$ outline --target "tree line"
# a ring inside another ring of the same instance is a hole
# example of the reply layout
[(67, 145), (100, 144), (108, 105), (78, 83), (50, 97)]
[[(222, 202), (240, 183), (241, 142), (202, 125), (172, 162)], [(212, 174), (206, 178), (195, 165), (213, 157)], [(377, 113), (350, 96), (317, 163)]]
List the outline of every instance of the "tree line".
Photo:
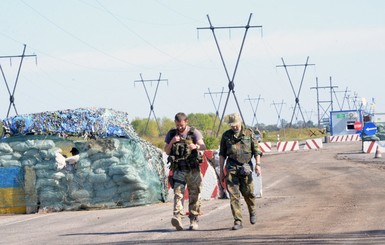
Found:
[[(164, 118), (158, 119), (149, 119), (151, 120), (146, 119), (136, 118), (132, 120), (131, 124), (138, 135), (152, 143), (159, 148), (163, 149), (164, 143), (164, 138), (166, 134), (170, 129), (175, 128), (175, 123), (173, 119), (168, 118)], [(217, 131), (219, 126), (220, 120), (214, 113), (202, 114), (204, 113), (192, 113), (188, 115), (189, 125), (198, 129), (202, 132), (207, 149), (218, 149), (220, 139), (216, 136)], [(220, 135), (229, 128), (223, 121), (219, 134)]]
[[(207, 149), (218, 149), (220, 141), (220, 138), (224, 131), (230, 128), (226, 123), (227, 119), (225, 116), (218, 133), (218, 131), (220, 120), (214, 113), (192, 113), (188, 115), (189, 125), (198, 129), (202, 132)], [(153, 119), (148, 120), (148, 119), (135, 118), (131, 123), (137, 134), (141, 137), (145, 139), (162, 149), (164, 145), (164, 138), (166, 134), (170, 129), (175, 128), (174, 120), (169, 118)], [(262, 123), (251, 126), (247, 124), (247, 126), (253, 128), (257, 133), (273, 132), (278, 131), (282, 128), (285, 128), (289, 126), (288, 122), (282, 119), (279, 125), (266, 125)], [(308, 127), (315, 127), (312, 121), (305, 122), (299, 121), (292, 125), (291, 128), (303, 128), (305, 124)], [(263, 135), (261, 135), (262, 139)]]

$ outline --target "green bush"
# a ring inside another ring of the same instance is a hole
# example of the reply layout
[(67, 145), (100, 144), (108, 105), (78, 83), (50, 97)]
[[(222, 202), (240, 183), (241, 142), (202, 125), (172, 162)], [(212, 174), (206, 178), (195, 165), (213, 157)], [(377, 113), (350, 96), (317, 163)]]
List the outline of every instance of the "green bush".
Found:
[(204, 141), (206, 145), (206, 149), (211, 150), (219, 149), (220, 139), (213, 136), (208, 136), (204, 138)]

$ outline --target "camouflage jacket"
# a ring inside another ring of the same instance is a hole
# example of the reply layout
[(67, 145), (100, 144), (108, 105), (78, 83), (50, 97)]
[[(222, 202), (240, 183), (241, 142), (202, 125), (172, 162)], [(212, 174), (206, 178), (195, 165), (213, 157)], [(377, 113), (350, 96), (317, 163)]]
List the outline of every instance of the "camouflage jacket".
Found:
[(238, 137), (231, 129), (223, 133), (220, 144), (220, 150), (219, 155), (229, 159), (237, 161), (239, 163), (249, 163), (253, 156), (262, 155), (262, 151), (260, 150), (258, 142), (252, 129), (242, 127), (241, 131)]

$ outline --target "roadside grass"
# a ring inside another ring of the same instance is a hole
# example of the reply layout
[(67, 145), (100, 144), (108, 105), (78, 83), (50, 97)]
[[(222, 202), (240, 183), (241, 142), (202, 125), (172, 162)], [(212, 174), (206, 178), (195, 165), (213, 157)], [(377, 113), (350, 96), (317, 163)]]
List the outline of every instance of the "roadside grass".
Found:
[(302, 141), (307, 139), (320, 138), (321, 138), (327, 135), (327, 134), (324, 130), (317, 128), (284, 128), (277, 131), (273, 131), (264, 133), (262, 132), (263, 137), (263, 141), (268, 142), (289, 141)]
[[(275, 143), (279, 141), (303, 141), (307, 139), (321, 138), (327, 135), (326, 132), (318, 128), (284, 128), (277, 131), (261, 131), (262, 137), (262, 141)], [(164, 136), (154, 137), (142, 136), (143, 139), (149, 142), (155, 146), (163, 150), (164, 146)], [(216, 140), (216, 144), (205, 144), (212, 147), (207, 147), (214, 149), (217, 145), (220, 140), (218, 137)], [(206, 139), (211, 139), (211, 137), (206, 137)]]

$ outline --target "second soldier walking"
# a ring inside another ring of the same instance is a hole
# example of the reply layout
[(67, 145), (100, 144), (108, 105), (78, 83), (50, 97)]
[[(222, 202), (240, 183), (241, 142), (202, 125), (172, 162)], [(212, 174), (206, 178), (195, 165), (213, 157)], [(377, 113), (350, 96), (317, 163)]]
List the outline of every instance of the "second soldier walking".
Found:
[[(232, 213), (234, 220), (233, 230), (238, 230), (243, 228), (243, 223), (241, 203), (241, 193), (247, 205), (251, 225), (256, 223), (256, 196), (254, 192), (254, 186), (252, 174), (253, 170), (257, 175), (261, 174), (260, 160), (262, 153), (259, 148), (258, 140), (256, 138), (252, 129), (246, 128), (243, 124), (240, 116), (237, 112), (233, 114), (229, 115), (229, 125), (232, 128), (223, 133), (220, 144), (219, 160), (220, 166), (220, 177), (221, 181), (226, 180), (227, 188), (230, 195), (230, 204)], [(254, 156), (256, 163), (254, 171), (253, 169), (253, 165), (251, 160)], [(224, 171), (224, 170), (226, 170), (226, 176)]]

